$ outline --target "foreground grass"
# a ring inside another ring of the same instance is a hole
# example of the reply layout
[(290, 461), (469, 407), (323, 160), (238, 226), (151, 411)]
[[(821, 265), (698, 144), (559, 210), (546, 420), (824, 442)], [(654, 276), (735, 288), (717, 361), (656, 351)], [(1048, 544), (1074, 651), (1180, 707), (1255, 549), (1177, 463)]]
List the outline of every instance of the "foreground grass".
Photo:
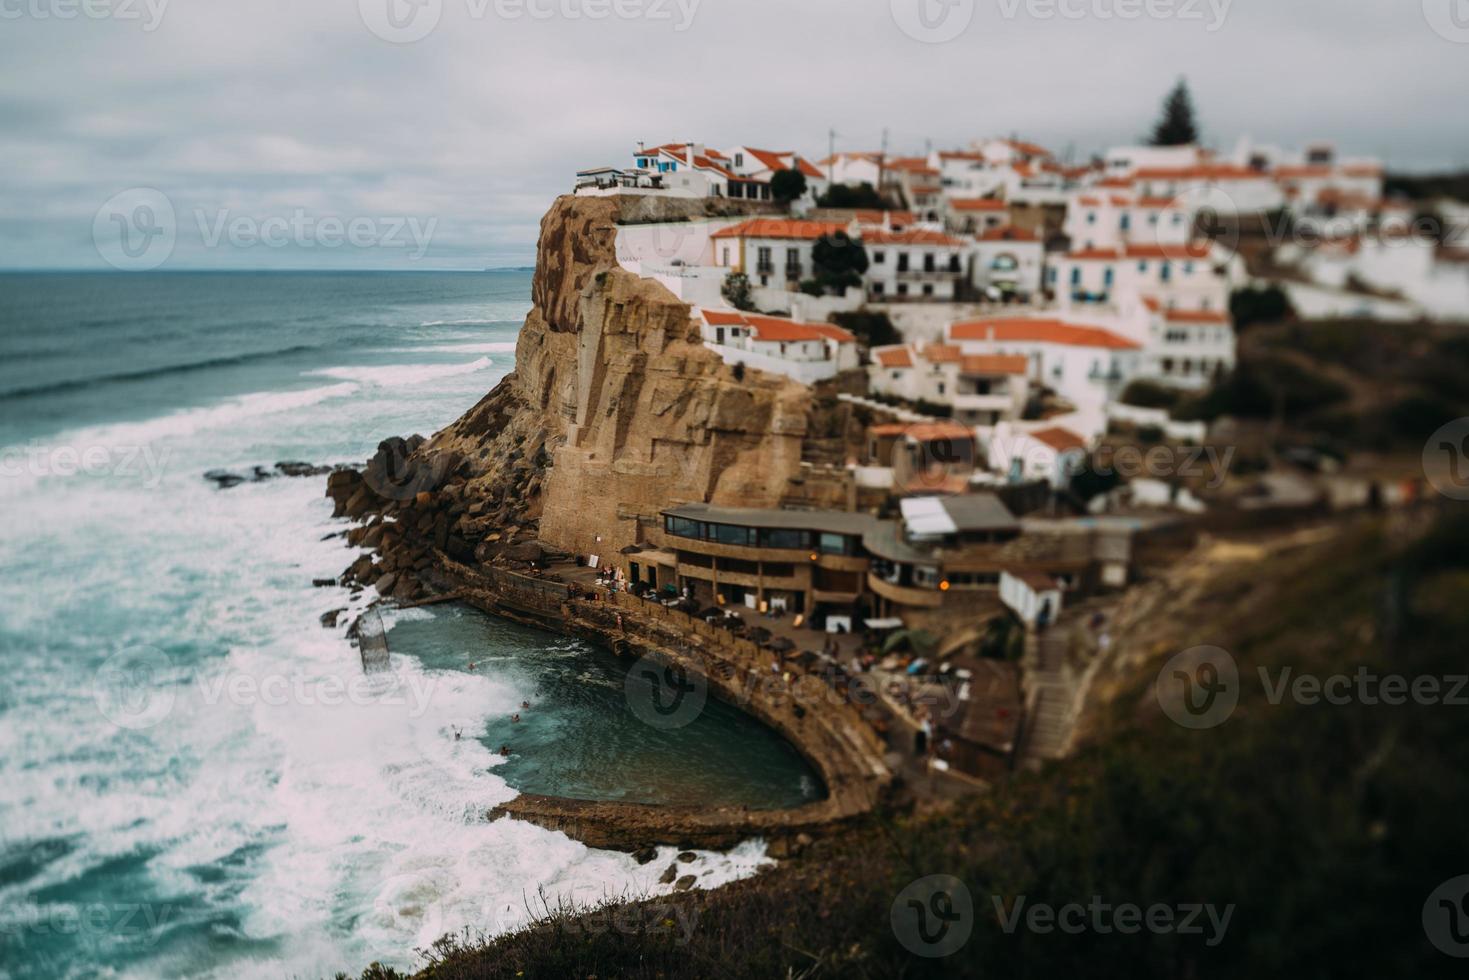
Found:
[[(1424, 536), (1393, 537), (1382, 523), (1363, 524), (1328, 542), (1276, 561), (1223, 573), (1214, 612), (1175, 608), (1198, 643), (1225, 647), (1238, 662), (1242, 679), (1239, 707), (1221, 727), (1191, 732), (1164, 719), (1150, 693), (1156, 662), (1113, 707), (1103, 743), (1039, 775), (1021, 777), (994, 795), (933, 814), (879, 816), (776, 871), (714, 892), (678, 895), (679, 928), (667, 902), (596, 910), (555, 910), (538, 926), (492, 940), (449, 936), (426, 954), (425, 978), (538, 977), (1379, 977), (1463, 976), (1463, 965), (1429, 945), (1420, 920), (1425, 899), (1445, 879), (1469, 872), (1463, 816), (1469, 806), (1469, 708), (1448, 706), (1271, 703), (1256, 671), (1352, 675), (1358, 668), (1410, 677), (1464, 674), (1469, 617), (1469, 517), (1451, 513)], [(1007, 930), (996, 905), (1089, 903), (1094, 895), (1109, 903), (1235, 906), (1222, 939), (1207, 927), (1200, 933)], [(889, 922), (894, 899), (913, 880), (936, 873), (960, 878), (974, 901), (968, 943), (945, 958), (920, 958), (903, 947)], [(374, 966), (364, 980), (396, 976)]]

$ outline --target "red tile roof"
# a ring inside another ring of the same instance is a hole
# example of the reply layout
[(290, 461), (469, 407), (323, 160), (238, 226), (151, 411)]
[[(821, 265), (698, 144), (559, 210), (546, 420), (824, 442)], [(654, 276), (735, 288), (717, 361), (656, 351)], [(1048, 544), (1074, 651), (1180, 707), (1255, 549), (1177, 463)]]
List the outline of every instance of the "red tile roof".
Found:
[(986, 242), (1005, 241), (1028, 242), (1039, 242), (1039, 236), (1034, 232), (1007, 225), (988, 229), (976, 236), (976, 240)]
[(1165, 319), (1170, 322), (1204, 324), (1226, 324), (1230, 322), (1229, 316), (1221, 311), (1195, 310), (1175, 310), (1165, 311)]
[(862, 228), (862, 239), (864, 244), (883, 245), (903, 245), (953, 247), (961, 247), (964, 243), (960, 240), (939, 232), (919, 229), (907, 229), (900, 231), (892, 231), (881, 228)]
[(970, 428), (952, 421), (905, 423), (886, 423), (870, 426), (868, 430), (869, 434), (875, 436), (906, 436), (914, 440), (923, 442), (958, 439), (974, 439), (974, 431)]
[(846, 225), (840, 223), (774, 218), (755, 218), (715, 232), (711, 238), (759, 238), (805, 240), (813, 240), (826, 236), (846, 233)]
[(1022, 355), (971, 355), (963, 358), (961, 362), (961, 371), (966, 374), (993, 375), (1025, 375), (1028, 370), (1028, 359)]
[(1189, 167), (1165, 168), (1142, 168), (1134, 173), (1132, 180), (1211, 180), (1215, 181), (1257, 179), (1269, 176), (1251, 168), (1224, 164), (1206, 164)]
[(1187, 245), (1132, 244), (1121, 248), (1084, 250), (1071, 253), (1066, 258), (1078, 261), (1119, 261), (1133, 259), (1164, 259), (1173, 261), (1210, 259), (1211, 254), (1208, 244), (1195, 242)]
[(1036, 318), (1013, 318), (969, 321), (952, 324), (949, 330), (950, 339), (956, 341), (980, 341), (1049, 343), (1120, 350), (1138, 350), (1140, 345), (1104, 328), (1072, 324), (1057, 320)]
[(951, 208), (960, 211), (989, 212), (1006, 210), (1008, 206), (1004, 201), (986, 198), (953, 198), (948, 203)]
[(1086, 442), (1080, 435), (1062, 427), (1050, 427), (1029, 433), (1031, 437), (1061, 452), (1086, 449)]
[(911, 352), (908, 347), (894, 347), (885, 349), (879, 349), (874, 352), (878, 364), (883, 367), (892, 368), (912, 368), (914, 364)]
[(750, 328), (756, 340), (774, 342), (794, 342), (827, 339), (842, 343), (855, 343), (855, 336), (846, 330), (831, 324), (815, 323), (803, 323), (782, 318), (742, 313), (735, 311), (702, 309), (701, 313), (707, 323), (716, 326), (745, 326)]
[(931, 343), (923, 349), (922, 354), (925, 360), (935, 364), (944, 363), (956, 363), (961, 361), (963, 356), (959, 345), (939, 343)]

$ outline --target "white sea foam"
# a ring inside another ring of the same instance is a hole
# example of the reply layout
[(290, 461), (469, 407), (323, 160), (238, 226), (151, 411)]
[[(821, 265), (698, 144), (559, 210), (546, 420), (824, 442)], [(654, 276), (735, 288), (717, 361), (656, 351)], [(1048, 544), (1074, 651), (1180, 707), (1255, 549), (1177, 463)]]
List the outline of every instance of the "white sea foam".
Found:
[[(362, 676), (359, 660), (342, 633), (317, 625), (322, 612), (354, 604), (342, 588), (310, 589), (310, 579), (335, 575), (353, 556), (337, 540), (320, 541), (334, 526), (319, 481), (279, 479), (218, 492), (197, 477), (202, 469), (285, 453), (286, 432), (339, 433), (374, 404), (361, 386), (374, 381), (357, 379), (297, 392), (260, 393), (151, 420), (72, 431), (63, 440), (166, 441), (176, 457), (160, 487), (64, 480), (16, 501), (8, 534), (0, 538), (0, 635), (28, 637), (25, 649), (7, 648), (11, 705), (0, 728), (0, 827), (8, 840), (66, 839), (71, 847), (27, 881), (0, 888), (0, 907), (36, 914), (27, 894), (41, 887), (61, 887), (132, 855), (147, 855), (147, 886), (134, 900), (165, 895), (179, 917), (219, 933), (222, 915), (239, 919), (233, 937), (278, 951), (254, 961), (184, 943), (136, 965), (118, 966), (117, 975), (313, 976), (360, 968), (375, 959), (411, 968), (414, 948), (463, 927), (495, 933), (522, 923), (542, 895), (590, 903), (618, 895), (667, 894), (657, 878), (675, 857), (671, 848), (643, 867), (624, 854), (598, 851), (524, 822), (483, 820), (485, 811), (515, 794), (495, 772), (502, 761), (475, 739), (455, 740), (453, 732), (480, 729), (533, 694), (492, 672), (433, 671), (409, 656), (390, 658), (391, 680), (424, 698), (334, 705), (221, 696), (219, 678), (290, 678), (293, 690), (312, 692)], [(92, 691), (97, 665), (108, 653), (137, 643), (167, 652), (173, 666), (153, 682), (173, 699), (165, 720), (142, 732), (119, 729), (101, 713)], [(701, 855), (686, 871), (704, 888), (750, 874), (766, 861), (758, 842), (726, 855)], [(443, 388), (429, 383), (404, 401), (446, 399)], [(389, 622), (433, 616), (427, 609), (389, 613)], [(435, 410), (448, 419), (466, 406), (450, 400)], [(110, 958), (102, 949), (86, 972)]]
[(456, 364), (415, 364), (376, 366), (346, 366), (321, 369), (307, 372), (311, 376), (328, 377), (377, 386), (390, 387), (413, 386), (440, 379), (478, 372), (492, 366), (494, 362), (488, 357), (481, 357), (471, 362)]

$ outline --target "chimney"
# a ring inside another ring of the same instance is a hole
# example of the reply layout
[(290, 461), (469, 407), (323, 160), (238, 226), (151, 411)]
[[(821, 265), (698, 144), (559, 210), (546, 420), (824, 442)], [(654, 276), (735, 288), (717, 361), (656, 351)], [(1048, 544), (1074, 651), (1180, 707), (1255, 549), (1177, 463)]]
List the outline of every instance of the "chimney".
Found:
[(696, 164), (696, 157), (705, 155), (705, 146), (699, 143), (689, 142), (686, 147), (687, 159), (687, 163), (692, 169)]

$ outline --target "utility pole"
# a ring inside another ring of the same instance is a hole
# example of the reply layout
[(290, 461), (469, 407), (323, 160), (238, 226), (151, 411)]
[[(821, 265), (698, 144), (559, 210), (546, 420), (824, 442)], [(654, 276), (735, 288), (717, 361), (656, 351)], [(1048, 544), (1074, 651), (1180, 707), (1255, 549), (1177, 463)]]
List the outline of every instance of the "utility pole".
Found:
[(879, 156), (878, 167), (878, 187), (875, 189), (880, 197), (883, 193), (883, 186), (885, 182), (885, 169), (889, 143), (889, 130), (885, 126), (882, 131), (881, 147)]
[(834, 183), (834, 158), (835, 152), (834, 147), (837, 134), (834, 129), (829, 129), (828, 136), (828, 143), (829, 147), (828, 158), (828, 190)]

